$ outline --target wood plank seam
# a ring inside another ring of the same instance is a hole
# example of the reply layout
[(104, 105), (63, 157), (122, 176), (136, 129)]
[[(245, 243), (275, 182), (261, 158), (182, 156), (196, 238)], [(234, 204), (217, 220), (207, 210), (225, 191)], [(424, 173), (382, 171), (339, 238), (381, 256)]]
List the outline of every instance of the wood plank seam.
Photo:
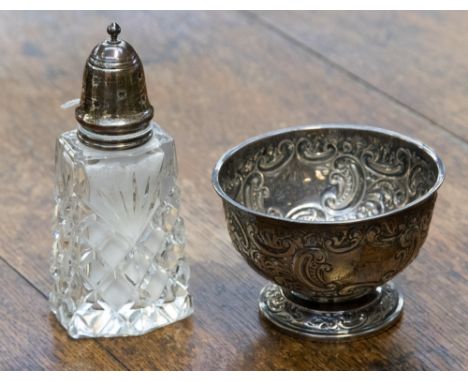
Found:
[(468, 145), (468, 141), (464, 138), (421, 112), (410, 105), (407, 104), (358, 75), (327, 57), (321, 53), (315, 50), (306, 44), (292, 36), (282, 29), (272, 24), (251, 11), (238, 11), (243, 15), (251, 19), (255, 19), (258, 23), (287, 41), (297, 46), (333, 68), (348, 76), (352, 80), (360, 84), (366, 88), (379, 94), (413, 114), (424, 119), (431, 124), (447, 132), (459, 140), (464, 144)]
[[(22, 279), (31, 287), (41, 296), (47, 300), (48, 300), (47, 295), (44, 293), (38, 288), (28, 279), (20, 272), (6, 260), (1, 256), (0, 257), (0, 261), (1, 261), (9, 268), (14, 272)], [(93, 340), (99, 348), (100, 348), (105, 352), (120, 365), (126, 370), (131, 370), (124, 363), (105, 347), (99, 342), (95, 339), (93, 339)]]

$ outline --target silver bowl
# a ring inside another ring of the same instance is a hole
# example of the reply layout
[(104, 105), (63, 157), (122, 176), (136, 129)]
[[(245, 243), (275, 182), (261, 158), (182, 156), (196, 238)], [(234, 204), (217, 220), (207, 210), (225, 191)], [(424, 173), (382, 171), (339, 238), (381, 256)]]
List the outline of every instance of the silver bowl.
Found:
[(212, 182), (216, 191), (222, 199), (229, 233), (234, 246), (253, 269), (272, 282), (261, 290), (259, 306), (263, 316), (284, 330), (324, 340), (338, 340), (372, 333), (393, 323), (402, 313), (403, 298), (389, 281), (411, 263), (417, 255), (427, 236), (437, 191), (444, 179), (445, 171), (442, 160), (432, 149), (422, 143), (397, 133), (375, 127), (344, 125), (321, 125), (284, 129), (252, 138), (225, 153), (216, 164), (212, 174)]

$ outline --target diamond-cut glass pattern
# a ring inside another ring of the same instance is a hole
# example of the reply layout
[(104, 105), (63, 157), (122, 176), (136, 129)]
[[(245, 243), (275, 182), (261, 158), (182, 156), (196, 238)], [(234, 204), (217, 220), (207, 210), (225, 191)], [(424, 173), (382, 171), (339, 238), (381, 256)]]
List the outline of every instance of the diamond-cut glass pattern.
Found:
[(193, 311), (191, 297), (188, 291), (189, 268), (184, 255), (185, 240), (183, 222), (179, 215), (179, 193), (176, 182), (177, 170), (174, 141), (161, 129), (154, 124), (152, 139), (144, 145), (133, 149), (109, 152), (93, 149), (82, 144), (76, 137), (76, 131), (67, 132), (57, 139), (56, 152), (56, 205), (53, 228), (54, 240), (51, 267), (54, 288), (50, 294), (51, 309), (72, 337), (102, 337), (138, 335), (187, 317)]

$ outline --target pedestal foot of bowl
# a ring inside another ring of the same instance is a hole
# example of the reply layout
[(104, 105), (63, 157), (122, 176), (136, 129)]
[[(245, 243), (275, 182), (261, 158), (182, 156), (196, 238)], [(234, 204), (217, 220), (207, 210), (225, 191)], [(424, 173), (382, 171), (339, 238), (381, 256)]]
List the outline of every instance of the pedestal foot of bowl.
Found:
[(304, 299), (284, 290), (276, 284), (269, 284), (261, 290), (259, 305), (260, 311), (265, 318), (278, 327), (288, 332), (298, 335), (306, 336), (316, 340), (331, 341), (349, 340), (355, 337), (369, 335), (385, 328), (395, 322), (400, 317), (403, 307), (403, 298), (391, 282), (375, 289), (372, 293), (351, 301), (339, 303), (321, 303)]

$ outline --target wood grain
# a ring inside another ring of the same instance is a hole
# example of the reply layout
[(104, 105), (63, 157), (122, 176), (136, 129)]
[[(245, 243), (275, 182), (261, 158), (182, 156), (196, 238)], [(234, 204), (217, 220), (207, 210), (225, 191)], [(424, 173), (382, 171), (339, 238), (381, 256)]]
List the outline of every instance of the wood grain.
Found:
[[(4, 13), (0, 14), (0, 48), (5, 58), (0, 61), (0, 84), (8, 96), (0, 98), (0, 224), (1, 256), (45, 295), (49, 288), (48, 263), (51, 241), (49, 231), (52, 208), (54, 139), (58, 134), (75, 126), (72, 110), (60, 111), (60, 104), (79, 95), (83, 65), (93, 45), (103, 39), (108, 22), (115, 18), (123, 28), (122, 36), (135, 47), (144, 63), (150, 99), (156, 108), (156, 120), (174, 136), (177, 142), (180, 181), (188, 240), (187, 253), (191, 261), (191, 286), (196, 313), (189, 319), (140, 337), (78, 342), (67, 338), (58, 325), (50, 325), (54, 318), (36, 320), (33, 325), (39, 333), (31, 343), (21, 342), (25, 352), (35, 348), (35, 342), (51, 336), (62, 336), (67, 346), (84, 346), (88, 343), (102, 347), (108, 354), (107, 368), (113, 368), (111, 360), (115, 357), (128, 369), (216, 369), (301, 370), (468, 369), (468, 338), (465, 319), (468, 308), (467, 256), (468, 240), (467, 194), (468, 184), (468, 145), (448, 131), (363, 83), (267, 27), (255, 17), (237, 12), (32, 12)], [(429, 236), (417, 260), (396, 279), (406, 298), (405, 314), (397, 326), (374, 337), (342, 344), (322, 344), (282, 334), (258, 317), (257, 295), (265, 281), (251, 270), (231, 246), (226, 230), (221, 205), (210, 184), (211, 167), (224, 151), (253, 135), (286, 126), (321, 122), (341, 122), (371, 124), (403, 132), (430, 144), (442, 155), (448, 170), (448, 177), (440, 192)], [(41, 360), (32, 362), (26, 356), (15, 364), (0, 358), (0, 365), (28, 369), (57, 367)], [(22, 288), (30, 300), (46, 301), (32, 288)], [(67, 368), (82, 368), (63, 358)], [(0, 324), (2, 329), (12, 324), (10, 318)], [(19, 309), (16, 299), (9, 299), (13, 309)]]
[(92, 340), (86, 340), (80, 343), (76, 341), (70, 341), (66, 334), (55, 319), (49, 315), (49, 310), (47, 300), (4, 262), (0, 260), (0, 277), (3, 285), (1, 295), (2, 299), (0, 349), (0, 370), (40, 369), (71, 370), (77, 369), (92, 370), (120, 370), (124, 369), (122, 364), (111, 356)]
[(468, 72), (468, 45), (465, 37), (468, 32), (468, 11), (388, 12), (366, 11), (368, 12), (262, 12), (256, 13), (270, 28), (308, 47), (316, 53), (372, 86), (395, 101), (400, 102), (414, 112), (425, 116), (442, 128), (448, 129), (468, 142), (468, 108), (467, 104), (468, 90), (465, 79)]

